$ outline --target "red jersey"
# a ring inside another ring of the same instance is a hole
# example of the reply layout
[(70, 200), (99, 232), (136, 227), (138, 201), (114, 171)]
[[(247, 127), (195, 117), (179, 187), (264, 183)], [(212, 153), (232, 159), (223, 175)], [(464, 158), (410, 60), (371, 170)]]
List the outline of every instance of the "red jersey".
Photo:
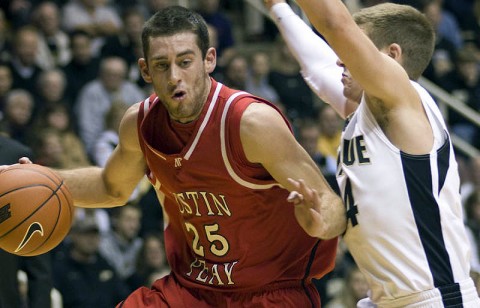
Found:
[(241, 116), (250, 103), (257, 102), (268, 104), (275, 108), (272, 104), (250, 94), (230, 89), (212, 79), (212, 86), (206, 103), (198, 119), (188, 124), (180, 124), (170, 119), (167, 110), (154, 94), (140, 105), (138, 127), (140, 144), (148, 166), (147, 175), (154, 186), (167, 218), (164, 235), (167, 257), (172, 270), (179, 282), (188, 287), (222, 291), (260, 291), (275, 285), (310, 283), (312, 277), (320, 277), (332, 270), (337, 246), (337, 239), (322, 241), (307, 235), (295, 219), (293, 205), (287, 202), (288, 191), (280, 186), (261, 165), (248, 162), (242, 148), (239, 129)]

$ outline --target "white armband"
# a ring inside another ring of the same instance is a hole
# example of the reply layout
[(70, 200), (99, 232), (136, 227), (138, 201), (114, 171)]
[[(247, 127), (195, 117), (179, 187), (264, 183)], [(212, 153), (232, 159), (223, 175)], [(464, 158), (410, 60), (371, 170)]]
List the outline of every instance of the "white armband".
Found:
[(336, 65), (338, 57), (326, 42), (320, 37), (297, 15), (293, 11), (289, 5), (285, 3), (280, 3), (273, 6), (270, 13), (289, 49), (301, 66), (301, 72), (305, 81), (321, 100), (329, 104), (344, 118), (347, 116), (346, 111), (346, 104), (347, 100), (343, 94), (343, 85), (341, 81), (343, 69)]

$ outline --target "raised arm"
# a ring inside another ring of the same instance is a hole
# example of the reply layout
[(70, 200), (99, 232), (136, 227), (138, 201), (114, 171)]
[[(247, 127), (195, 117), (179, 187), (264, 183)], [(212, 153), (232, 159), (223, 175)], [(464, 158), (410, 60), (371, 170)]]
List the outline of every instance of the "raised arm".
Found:
[(64, 179), (73, 196), (75, 205), (81, 207), (111, 207), (123, 205), (127, 202), (134, 189), (143, 176), (146, 169), (146, 165), (143, 156), (138, 140), (137, 133), (137, 117), (139, 104), (136, 104), (128, 109), (120, 125), (119, 135), (120, 139), (119, 143), (107, 162), (105, 168), (93, 167), (69, 170), (60, 170), (58, 172)]
[(319, 98), (333, 107), (342, 118), (345, 118), (357, 108), (359, 102), (354, 102), (347, 99), (343, 93), (343, 86), (341, 82), (342, 74), (342, 68), (336, 64), (338, 57), (326, 42), (317, 35), (312, 30), (291, 8), (284, 0), (265, 0), (265, 5), (270, 11), (271, 18), (275, 23), (288, 47), (300, 65), (303, 78)]
[[(328, 184), (316, 165), (304, 149), (297, 142), (283, 119), (276, 110), (264, 104), (252, 104), (247, 108), (242, 117), (240, 131), (241, 141), (247, 158), (250, 162), (262, 164), (267, 171), (272, 175), (274, 179), (289, 191), (298, 189), (288, 178), (303, 179), (306, 185), (316, 190), (318, 197), (314, 203), (304, 204), (297, 204), (295, 208), (295, 214), (300, 224), (309, 235), (325, 239), (332, 238), (343, 233), (346, 227), (345, 210), (341, 200)], [(306, 211), (309, 216), (305, 217)], [(305, 211), (305, 206), (309, 207)]]
[(376, 98), (382, 101), (384, 107), (390, 108), (405, 101), (413, 101), (417, 102), (419, 98), (415, 99), (416, 93), (411, 85), (407, 74), (400, 64), (395, 61), (394, 57), (401, 57), (401, 48), (396, 44), (391, 50), (387, 50), (385, 54), (380, 52), (363, 31), (357, 26), (348, 10), (340, 0), (298, 0), (297, 2), (304, 11), (314, 26), (325, 38), (355, 79), (362, 87), (368, 96)]
[[(409, 6), (386, 3), (373, 6), (362, 10), (355, 15), (358, 26), (343, 3), (339, 0), (297, 0), (314, 25), (330, 44), (340, 58), (346, 69), (360, 85), (364, 91), (365, 103), (390, 142), (402, 151), (411, 154), (424, 154), (429, 152), (433, 145), (433, 131), (418, 93), (411, 81), (419, 77), (430, 60), (434, 42), (434, 34), (431, 24), (420, 12)], [(378, 46), (374, 45), (373, 39)]]

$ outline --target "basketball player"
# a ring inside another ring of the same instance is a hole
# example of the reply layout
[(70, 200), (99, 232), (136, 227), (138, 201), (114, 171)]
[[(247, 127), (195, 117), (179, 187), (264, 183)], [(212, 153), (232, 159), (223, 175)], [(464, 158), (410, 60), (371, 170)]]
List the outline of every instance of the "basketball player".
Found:
[[(295, 139), (287, 121), (271, 103), (247, 93), (229, 89), (209, 76), (216, 64), (216, 50), (209, 47), (207, 27), (201, 16), (185, 8), (174, 6), (159, 11), (145, 24), (142, 35), (144, 57), (138, 61), (143, 79), (154, 86), (155, 94), (128, 109), (120, 125), (120, 141), (103, 170), (93, 167), (59, 172), (71, 191), (76, 205), (86, 207), (111, 207), (124, 204), (141, 178), (146, 174), (154, 186), (167, 217), (165, 232), (166, 253), (172, 273), (154, 283), (152, 288), (139, 288), (117, 307), (276, 307), (320, 307), (320, 297), (310, 279), (322, 276), (333, 268), (338, 235), (346, 228), (345, 210), (341, 200), (328, 185), (313, 161)], [(302, 178), (321, 194), (321, 202), (326, 206), (321, 240), (308, 236), (296, 221), (294, 206), (287, 202), (289, 191), (295, 187), (288, 181), (289, 177)]]
[[(338, 64), (343, 70), (342, 81), (345, 85), (344, 94), (352, 103), (357, 100), (353, 77), (363, 90), (358, 107), (354, 113), (347, 118), (339, 151), (339, 165), (337, 177), (346, 208), (347, 228), (344, 238), (356, 262), (367, 277), (371, 291), (370, 297), (359, 302), (360, 307), (480, 307), (480, 302), (469, 274), (469, 249), (464, 227), (459, 190), (459, 176), (451, 141), (441, 114), (431, 96), (416, 81), (430, 60), (434, 44), (434, 34), (431, 26), (422, 14), (407, 5), (383, 4), (364, 9), (352, 17), (340, 0), (297, 0), (299, 4), (316, 28), (326, 39), (339, 57)], [(313, 186), (302, 180), (291, 180), (299, 192), (292, 192), (290, 200), (303, 209), (303, 215), (297, 215), (300, 223), (310, 235), (320, 234), (322, 226), (315, 222), (324, 212)], [(284, 4), (278, 4), (271, 11), (289, 45), (304, 66), (316, 62), (303, 50), (314, 50), (308, 41), (303, 45), (294, 44), (294, 35), (305, 35), (308, 27)], [(330, 84), (325, 75), (311, 71), (304, 72), (314, 89), (339, 111), (347, 110), (346, 100), (338, 92), (338, 86)], [(328, 47), (310, 32), (308, 37), (324, 47), (314, 57), (322, 58), (323, 52), (331, 57)], [(284, 1), (266, 0), (267, 8)], [(324, 65), (328, 66), (328, 59), (323, 58)]]

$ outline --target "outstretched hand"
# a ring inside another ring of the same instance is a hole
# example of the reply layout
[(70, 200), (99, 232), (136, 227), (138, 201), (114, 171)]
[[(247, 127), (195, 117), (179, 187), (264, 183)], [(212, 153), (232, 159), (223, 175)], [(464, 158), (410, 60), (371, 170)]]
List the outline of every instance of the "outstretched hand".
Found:
[[(32, 161), (27, 157), (21, 157), (19, 160), (18, 164), (32, 164)], [(3, 172), (3, 171), (13, 165), (0, 165), (0, 173)]]
[(286, 3), (286, 1), (284, 0), (264, 0), (264, 4), (267, 9), (270, 10), (272, 6), (278, 3)]
[(306, 233), (313, 237), (319, 237), (319, 234), (322, 234), (323, 220), (322, 216), (320, 212), (321, 207), (319, 195), (315, 189), (308, 187), (302, 179), (296, 180), (289, 178), (288, 181), (294, 186), (295, 190), (292, 190), (288, 196), (287, 201), (292, 203), (296, 206), (294, 210), (296, 218), (301, 227), (306, 231)]

